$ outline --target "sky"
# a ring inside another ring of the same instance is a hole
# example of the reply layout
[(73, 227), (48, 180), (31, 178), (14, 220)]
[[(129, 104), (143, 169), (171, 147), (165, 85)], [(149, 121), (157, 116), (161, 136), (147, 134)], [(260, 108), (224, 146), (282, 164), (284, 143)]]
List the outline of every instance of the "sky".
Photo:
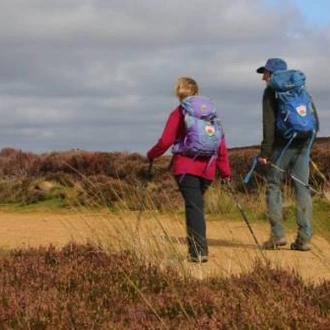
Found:
[(313, 98), (321, 122), (319, 136), (326, 137), (330, 135), (330, 8), (330, 1), (324, 0), (91, 0), (9, 0), (0, 3), (0, 150), (7, 147), (38, 153), (76, 149), (115, 152), (137, 152), (143, 154), (158, 141), (169, 113), (179, 104), (172, 91), (177, 77), (188, 76), (197, 80), (202, 93), (216, 101), (226, 136), (228, 148), (256, 145), (260, 144), (262, 137), (261, 99), (265, 85), (255, 68), (264, 65), (268, 57), (282, 57), (289, 67), (302, 70), (307, 75), (307, 87)]

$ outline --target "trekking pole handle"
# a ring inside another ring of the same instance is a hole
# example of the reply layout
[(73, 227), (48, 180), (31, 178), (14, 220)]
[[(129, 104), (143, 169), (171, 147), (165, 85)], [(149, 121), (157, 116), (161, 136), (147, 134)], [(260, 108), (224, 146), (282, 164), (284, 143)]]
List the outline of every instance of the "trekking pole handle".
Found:
[(257, 165), (258, 161), (259, 154), (257, 154), (253, 159), (251, 167), (249, 171), (245, 176), (243, 180), (243, 181), (246, 185), (250, 180), (253, 173)]

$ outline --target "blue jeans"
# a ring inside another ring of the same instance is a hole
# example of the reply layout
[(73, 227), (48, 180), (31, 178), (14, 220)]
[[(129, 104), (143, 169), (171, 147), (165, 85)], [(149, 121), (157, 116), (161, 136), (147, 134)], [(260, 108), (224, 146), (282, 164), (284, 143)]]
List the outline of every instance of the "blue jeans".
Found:
[(175, 177), (179, 188), (185, 203), (185, 213), (187, 234), (188, 252), (191, 257), (197, 258), (200, 256), (208, 256), (208, 246), (206, 236), (206, 224), (204, 214), (204, 202), (203, 195), (211, 183), (211, 181), (201, 177), (185, 174), (183, 178), (181, 175)]
[[(307, 186), (309, 182), (309, 166), (310, 148), (306, 147), (300, 148), (288, 148), (280, 158), (279, 162), (275, 162), (283, 149), (275, 149), (271, 158), (271, 162), (283, 170), (289, 170), (291, 175), (293, 176), (292, 181), (294, 185), (296, 206), (296, 222), (298, 227), (297, 240), (302, 243), (306, 243), (310, 241), (313, 233), (312, 228), (312, 201), (310, 191)], [(281, 186), (285, 173), (273, 166), (269, 165), (267, 172), (267, 182), (266, 199), (271, 230), (271, 236), (275, 239), (281, 238), (285, 235), (284, 231), (283, 220), (282, 201)]]

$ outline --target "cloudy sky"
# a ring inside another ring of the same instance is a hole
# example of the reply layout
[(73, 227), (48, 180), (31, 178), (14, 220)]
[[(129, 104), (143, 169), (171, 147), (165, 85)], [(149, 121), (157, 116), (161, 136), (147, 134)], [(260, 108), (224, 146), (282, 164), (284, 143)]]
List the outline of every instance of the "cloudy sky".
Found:
[(144, 154), (159, 138), (169, 112), (178, 104), (172, 92), (176, 78), (189, 75), (198, 81), (202, 93), (216, 100), (226, 133), (228, 148), (258, 144), (261, 140), (261, 100), (264, 84), (255, 70), (270, 57), (283, 57), (291, 68), (298, 68), (306, 73), (309, 90), (318, 109), (321, 125), (320, 136), (330, 136), (330, 130), (330, 1), (324, 0), (96, 0), (1, 0), (0, 8), (0, 148), (11, 147), (33, 152), (61, 151), (76, 148), (91, 150), (137, 152)]

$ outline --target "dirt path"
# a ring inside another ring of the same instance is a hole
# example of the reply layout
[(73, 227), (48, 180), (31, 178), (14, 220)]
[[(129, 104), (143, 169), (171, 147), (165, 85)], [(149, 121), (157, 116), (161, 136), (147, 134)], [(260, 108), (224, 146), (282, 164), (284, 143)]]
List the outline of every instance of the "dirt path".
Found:
[[(71, 241), (84, 242), (90, 239), (102, 239), (106, 238), (113, 243), (115, 240), (124, 244), (129, 244), (138, 236), (144, 243), (149, 254), (151, 245), (157, 254), (162, 254), (166, 244), (184, 255), (186, 250), (185, 239), (185, 230), (182, 219), (157, 216), (157, 218), (144, 216), (137, 231), (136, 224), (136, 214), (130, 214), (120, 217), (107, 214), (92, 213), (66, 214), (40, 213), (14, 213), (0, 212), (0, 247), (4, 249), (35, 247), (52, 244), (60, 247)], [(215, 275), (229, 275), (249, 270), (257, 258), (264, 261), (264, 257), (274, 265), (293, 270), (299, 273), (306, 281), (319, 282), (330, 279), (330, 244), (320, 236), (315, 236), (312, 243), (313, 249), (309, 252), (290, 251), (289, 244), (281, 250), (260, 252), (244, 222), (218, 221), (216, 222), (208, 222), (208, 237), (210, 249), (210, 259), (208, 263), (201, 265), (187, 263), (186, 268), (193, 275), (199, 278)], [(261, 243), (268, 237), (268, 224), (252, 224), (256, 236)], [(287, 238), (290, 243), (294, 238), (294, 233), (288, 233)], [(121, 241), (118, 236), (122, 236)]]

